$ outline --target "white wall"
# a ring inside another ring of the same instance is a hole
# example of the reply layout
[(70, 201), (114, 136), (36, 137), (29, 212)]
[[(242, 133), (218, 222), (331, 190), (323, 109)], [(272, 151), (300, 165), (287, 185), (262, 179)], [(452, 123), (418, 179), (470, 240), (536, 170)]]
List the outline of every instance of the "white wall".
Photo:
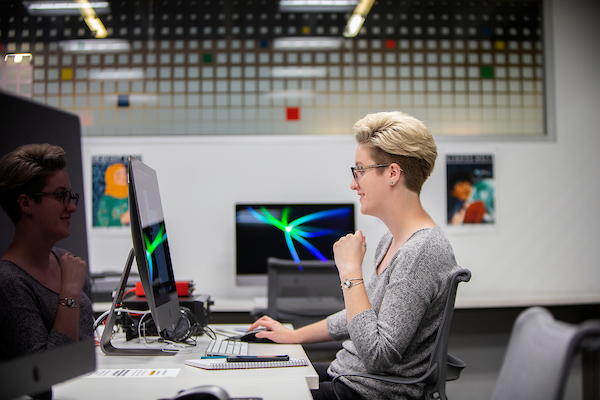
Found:
[[(460, 264), (473, 272), (472, 282), (461, 287), (457, 303), (459, 307), (573, 303), (600, 301), (600, 244), (600, 176), (600, 60), (599, 29), (600, 3), (596, 0), (556, 0), (551, 3), (550, 27), (551, 43), (549, 63), (555, 68), (549, 84), (555, 95), (551, 109), (557, 110), (549, 119), (556, 127), (556, 139), (536, 141), (482, 141), (436, 138), (440, 151), (437, 168), (422, 192), (423, 204), (437, 222), (446, 229)], [(90, 156), (102, 154), (142, 154), (144, 162), (157, 170), (177, 279), (194, 279), (199, 293), (211, 294), (215, 298), (249, 298), (266, 296), (266, 288), (235, 287), (234, 206), (235, 202), (355, 202), (357, 198), (349, 188), (351, 177), (349, 168), (354, 162), (355, 144), (348, 125), (348, 137), (320, 136), (197, 137), (83, 138), (85, 176), (90, 176)], [(445, 153), (491, 151), (496, 154), (497, 224), (494, 230), (458, 232), (445, 228)], [(108, 234), (90, 229), (88, 233), (91, 271), (121, 270), (131, 244), (128, 231)], [(357, 215), (357, 227), (363, 230), (371, 246), (363, 268), (372, 273), (373, 248), (386, 227), (374, 218)], [(86, 198), (91, 200), (91, 187), (86, 187)]]

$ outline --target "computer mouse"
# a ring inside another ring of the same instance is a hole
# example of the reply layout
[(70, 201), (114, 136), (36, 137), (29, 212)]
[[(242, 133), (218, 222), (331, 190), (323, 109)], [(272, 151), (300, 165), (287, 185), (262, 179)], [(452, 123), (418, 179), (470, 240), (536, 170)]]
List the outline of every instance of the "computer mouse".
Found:
[(276, 343), (270, 339), (264, 338), (258, 338), (257, 339), (256, 334), (260, 332), (266, 331), (266, 329), (262, 328), (261, 328), (251, 331), (239, 336), (239, 340), (241, 341), (253, 343)]
[(230, 398), (227, 392), (222, 388), (218, 386), (212, 385), (204, 385), (180, 391), (172, 400), (229, 400)]

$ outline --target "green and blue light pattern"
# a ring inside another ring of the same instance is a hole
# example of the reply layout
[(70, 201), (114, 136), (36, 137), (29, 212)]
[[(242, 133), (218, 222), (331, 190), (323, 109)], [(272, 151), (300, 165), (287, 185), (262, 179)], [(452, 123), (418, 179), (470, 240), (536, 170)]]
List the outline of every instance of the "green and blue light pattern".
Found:
[(294, 243), (294, 239), (306, 248), (313, 255), (320, 261), (327, 262), (328, 260), (318, 249), (309, 242), (309, 239), (326, 235), (333, 233), (334, 229), (325, 229), (307, 225), (301, 226), (312, 221), (347, 215), (351, 210), (348, 208), (341, 208), (317, 212), (303, 216), (292, 221), (289, 221), (290, 207), (285, 207), (282, 212), (281, 221), (276, 218), (264, 207), (260, 207), (260, 213), (249, 206), (248, 209), (249, 213), (261, 222), (271, 225), (281, 230), (284, 234), (285, 240), (293, 260), (298, 264), (301, 262)]
[(152, 255), (158, 246), (162, 244), (167, 238), (167, 236), (164, 225), (160, 225), (160, 230), (156, 238), (151, 243), (149, 238), (144, 232), (144, 236), (146, 251), (146, 256), (148, 261), (150, 280), (151, 285), (154, 279), (154, 268), (152, 259)]

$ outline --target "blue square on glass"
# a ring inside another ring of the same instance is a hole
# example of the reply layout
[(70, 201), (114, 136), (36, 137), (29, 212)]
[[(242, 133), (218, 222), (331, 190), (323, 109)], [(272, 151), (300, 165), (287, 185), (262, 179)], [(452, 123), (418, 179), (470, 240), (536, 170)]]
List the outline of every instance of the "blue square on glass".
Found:
[(129, 107), (130, 103), (129, 94), (120, 94), (119, 96), (118, 94), (117, 105), (119, 107)]
[(268, 40), (260, 40), (260, 48), (268, 48)]

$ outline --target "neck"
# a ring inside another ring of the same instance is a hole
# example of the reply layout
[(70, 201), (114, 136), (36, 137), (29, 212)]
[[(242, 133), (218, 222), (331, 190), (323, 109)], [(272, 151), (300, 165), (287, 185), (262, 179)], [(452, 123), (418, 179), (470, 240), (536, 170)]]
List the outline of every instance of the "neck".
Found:
[(421, 204), (419, 196), (416, 192), (405, 190), (392, 202), (391, 207), (388, 207), (388, 214), (381, 218), (394, 237), (394, 241), (399, 247), (411, 236), (418, 230), (426, 228), (432, 228), (437, 226), (434, 221), (424, 209)]
[(42, 268), (48, 266), (49, 260), (49, 255), (55, 243), (45, 238), (39, 237), (35, 234), (35, 230), (25, 228), (22, 224), (18, 223), (15, 227), (15, 235), (13, 241), (7, 251), (2, 258), (7, 259), (14, 262), (21, 267), (30, 266), (34, 266)]

